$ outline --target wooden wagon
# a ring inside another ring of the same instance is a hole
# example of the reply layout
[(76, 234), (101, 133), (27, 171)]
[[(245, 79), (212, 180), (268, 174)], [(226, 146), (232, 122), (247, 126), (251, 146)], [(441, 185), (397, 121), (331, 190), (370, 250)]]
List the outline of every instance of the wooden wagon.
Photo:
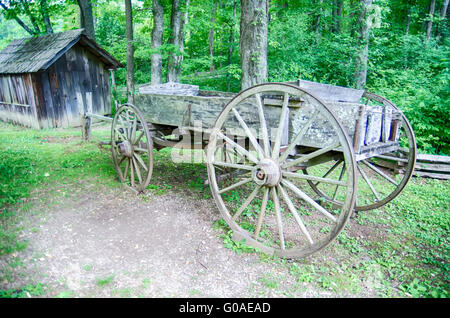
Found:
[[(178, 84), (142, 87), (140, 94), (135, 96), (135, 105), (125, 104), (118, 109), (112, 121), (111, 136), (112, 156), (119, 178), (123, 183), (139, 192), (145, 190), (151, 179), (153, 164), (153, 150), (166, 147), (204, 150), (210, 188), (216, 204), (223, 218), (231, 228), (236, 239), (267, 253), (290, 258), (305, 257), (323, 248), (333, 241), (344, 227), (352, 212), (379, 208), (396, 197), (408, 182), (414, 169), (416, 154), (415, 138), (410, 125), (404, 115), (393, 103), (382, 97), (365, 91), (300, 80), (287, 83), (269, 83), (255, 86), (236, 94), (196, 90), (196, 87)], [(377, 158), (387, 160), (394, 157), (408, 163), (403, 175), (395, 175), (377, 165)]]

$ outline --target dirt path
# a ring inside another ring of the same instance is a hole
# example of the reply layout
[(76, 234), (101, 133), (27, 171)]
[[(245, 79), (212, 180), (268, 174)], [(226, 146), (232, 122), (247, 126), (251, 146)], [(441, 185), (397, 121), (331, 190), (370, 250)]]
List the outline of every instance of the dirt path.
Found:
[[(255, 254), (239, 254), (225, 247), (220, 237), (221, 230), (215, 229), (213, 223), (220, 218), (212, 200), (196, 200), (174, 193), (151, 197), (147, 200), (131, 195), (122, 189), (104, 189), (100, 191), (89, 191), (81, 198), (76, 195), (59, 203), (49, 211), (35, 213), (35, 217), (24, 223), (24, 237), (30, 241), (27, 249), (19, 255), (23, 263), (14, 270), (15, 280), (2, 288), (16, 288), (32, 282), (39, 282), (47, 286), (47, 297), (67, 296), (74, 297), (274, 297), (292, 296), (309, 297), (318, 295), (317, 291), (301, 290), (295, 286), (286, 267), (274, 262), (263, 261)], [(12, 260), (2, 259), (4, 265)]]

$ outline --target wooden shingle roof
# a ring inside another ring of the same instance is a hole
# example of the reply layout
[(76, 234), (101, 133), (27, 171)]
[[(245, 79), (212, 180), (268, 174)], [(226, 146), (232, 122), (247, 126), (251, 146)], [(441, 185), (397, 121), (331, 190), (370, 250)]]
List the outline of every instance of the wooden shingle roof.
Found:
[(45, 70), (55, 62), (60, 57), (78, 42), (105, 63), (108, 68), (113, 69), (124, 66), (93, 40), (87, 36), (83, 29), (78, 29), (64, 32), (49, 34), (37, 37), (18, 39), (11, 42), (4, 50), (0, 51), (0, 73), (7, 74), (32, 73)]

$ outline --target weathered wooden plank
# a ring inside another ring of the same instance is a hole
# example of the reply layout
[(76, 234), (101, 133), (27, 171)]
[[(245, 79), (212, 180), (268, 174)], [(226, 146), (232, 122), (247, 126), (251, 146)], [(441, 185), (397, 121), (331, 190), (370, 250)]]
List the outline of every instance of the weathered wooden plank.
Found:
[(433, 155), (423, 154), (418, 154), (417, 156), (417, 160), (420, 161), (424, 162), (437, 163), (443, 163), (450, 164), (450, 156)]
[(42, 86), (42, 91), (44, 102), (45, 107), (49, 124), (52, 127), (57, 127), (56, 114), (54, 110), (53, 101), (49, 80), (49, 76), (48, 72), (43, 72), (40, 76), (40, 82)]
[(43, 96), (42, 87), (40, 80), (40, 76), (39, 75), (34, 73), (35, 74), (31, 74), (31, 78), (33, 90), (33, 93), (35, 102), (39, 125), (42, 128), (48, 128), (52, 126), (49, 123), (48, 117)]
[(428, 177), (436, 179), (449, 180), (450, 180), (450, 174), (436, 173), (434, 172), (418, 171), (415, 170), (414, 173), (415, 176), (424, 177)]

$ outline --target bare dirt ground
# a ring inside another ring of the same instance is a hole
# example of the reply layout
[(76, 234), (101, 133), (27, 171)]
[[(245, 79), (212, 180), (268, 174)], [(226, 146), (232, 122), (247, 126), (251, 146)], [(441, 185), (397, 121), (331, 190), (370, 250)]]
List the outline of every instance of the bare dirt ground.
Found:
[[(182, 193), (170, 192), (160, 195), (137, 196), (121, 188), (102, 187), (89, 182), (73, 187), (72, 193), (56, 196), (56, 202), (42, 204), (34, 203), (28, 217), (22, 221), (23, 236), (29, 243), (25, 250), (0, 258), (0, 264), (4, 271), (9, 271), (10, 281), (0, 282), (3, 289), (11, 289), (38, 282), (45, 286), (45, 292), (41, 297), (265, 297), (312, 297), (373, 296), (373, 276), (365, 277), (370, 283), (356, 295), (339, 294), (317, 287), (313, 282), (300, 282), (290, 274), (289, 263), (265, 258), (255, 253), (238, 253), (226, 248), (220, 236), (224, 231), (213, 226), (220, 217), (212, 199), (199, 199)], [(308, 259), (305, 264), (320, 266), (333, 258), (340, 258), (332, 248)], [(16, 257), (21, 266), (12, 266)]]
[[(25, 226), (24, 236), (30, 243), (24, 254), (19, 276), (9, 287), (20, 286), (36, 280), (51, 287), (49, 296), (67, 295), (73, 297), (215, 297), (250, 297), (259, 295), (258, 278), (263, 274), (276, 270), (267, 263), (260, 262), (258, 256), (249, 254), (240, 255), (224, 247), (212, 225), (219, 216), (209, 200), (198, 201), (171, 194), (153, 197), (147, 202), (119, 188), (104, 190), (104, 192), (93, 191), (80, 200), (67, 200), (45, 212), (45, 217), (40, 213)], [(267, 292), (263, 292), (263, 296), (277, 296)]]

